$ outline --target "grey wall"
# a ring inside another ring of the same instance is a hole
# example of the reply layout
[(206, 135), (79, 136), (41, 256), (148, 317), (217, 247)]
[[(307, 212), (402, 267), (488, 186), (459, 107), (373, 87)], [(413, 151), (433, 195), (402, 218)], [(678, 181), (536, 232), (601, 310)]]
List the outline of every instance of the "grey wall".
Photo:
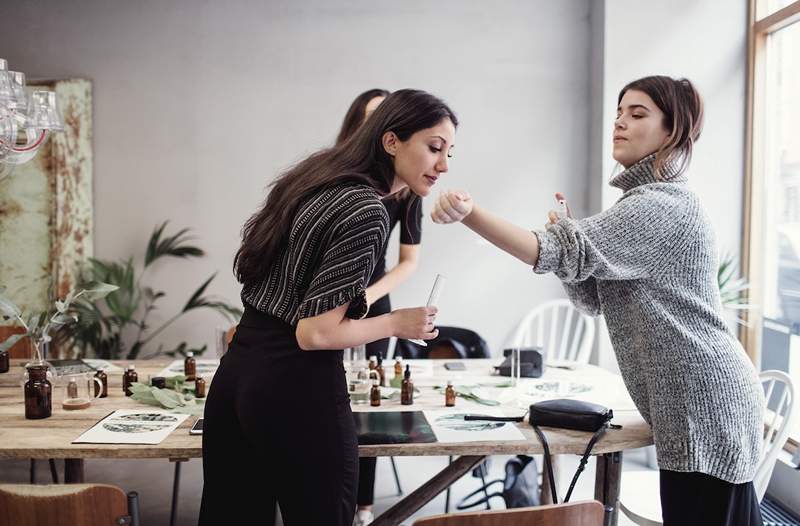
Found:
[[(141, 251), (155, 223), (169, 218), (173, 227), (190, 226), (209, 255), (203, 261), (156, 265), (148, 279), (169, 293), (159, 315), (166, 316), (177, 310), (207, 275), (220, 272), (210, 291), (236, 301), (239, 288), (229, 271), (241, 225), (263, 198), (265, 185), (283, 168), (332, 141), (352, 97), (368, 87), (419, 87), (446, 98), (462, 120), (450, 173), (440, 181), (441, 188), (466, 188), (480, 203), (516, 222), (533, 227), (543, 224), (555, 190), (585, 196), (589, 141), (589, 1), (494, 1), (392, 2), (344, 1), (262, 2), (234, 0), (223, 3), (188, 0), (127, 2), (42, 0), (10, 3), (3, 8), (4, 29), (0, 36), (0, 56), (31, 77), (86, 77), (94, 80), (96, 255), (101, 258), (123, 258)], [(497, 349), (513, 325), (532, 305), (563, 294), (554, 277), (534, 277), (527, 267), (481, 243), (462, 226), (436, 226), (426, 216), (421, 268), (408, 284), (392, 296), (397, 307), (424, 303), (436, 272), (451, 278), (441, 300), (439, 323), (474, 327)], [(211, 343), (213, 328), (222, 321), (212, 314), (195, 314), (162, 335), (165, 347), (183, 340)], [(396, 258), (397, 248), (393, 238), (389, 258)]]

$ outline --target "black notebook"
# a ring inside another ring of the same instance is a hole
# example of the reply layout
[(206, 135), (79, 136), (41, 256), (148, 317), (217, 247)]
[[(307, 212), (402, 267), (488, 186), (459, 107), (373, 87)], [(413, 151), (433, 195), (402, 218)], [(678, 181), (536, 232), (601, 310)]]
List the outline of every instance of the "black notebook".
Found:
[(368, 445), (414, 443), (431, 443), (436, 442), (436, 438), (430, 425), (421, 411), (377, 411), (375, 412), (354, 412), (353, 415), (359, 444)]

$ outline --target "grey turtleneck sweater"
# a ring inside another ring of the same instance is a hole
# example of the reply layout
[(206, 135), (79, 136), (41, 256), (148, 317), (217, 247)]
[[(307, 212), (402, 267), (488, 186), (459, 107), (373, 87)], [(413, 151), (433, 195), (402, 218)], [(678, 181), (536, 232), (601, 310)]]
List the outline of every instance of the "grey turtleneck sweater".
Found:
[(716, 276), (718, 263), (713, 231), (696, 195), (689, 190), (684, 176), (676, 174), (673, 166), (664, 167), (662, 181), (655, 177), (651, 155), (614, 177), (610, 183), (625, 193), (610, 209), (586, 219), (563, 219), (536, 234), (540, 244), (539, 260), (533, 270), (538, 273), (554, 272), (562, 281), (570, 300), (580, 309), (592, 315), (604, 314), (623, 379), (636, 406), (653, 431), (660, 469), (704, 473), (735, 484), (752, 481), (760, 455), (763, 425), (763, 389), (749, 359), (723, 319)]

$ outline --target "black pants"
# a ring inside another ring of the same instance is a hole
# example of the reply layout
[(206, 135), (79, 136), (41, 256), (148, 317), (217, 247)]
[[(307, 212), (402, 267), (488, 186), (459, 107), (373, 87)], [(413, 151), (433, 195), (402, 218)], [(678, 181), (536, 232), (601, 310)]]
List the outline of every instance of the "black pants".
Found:
[[(374, 502), (374, 488), (376, 468), (376, 457), (365, 457), (359, 459), (359, 478), (357, 498), (357, 504), (360, 506), (371, 506)], [(374, 317), (391, 312), (391, 305), (389, 295), (386, 295), (372, 304), (366, 318)], [(366, 344), (367, 356), (380, 356), (385, 359), (388, 351), (389, 339), (387, 338)], [(390, 364), (384, 363), (384, 368), (386, 371)]]
[(706, 474), (694, 472), (689, 473), (660, 470), (660, 488), (663, 522), (664, 526), (761, 526), (762, 522), (758, 500), (752, 482), (740, 484), (733, 484)]
[(286, 526), (330, 525), (351, 526), (355, 509), (355, 490), (357, 483), (357, 440), (347, 392), (341, 351), (301, 351), (297, 345), (293, 329), (282, 321), (247, 308), (231, 345), (213, 379), (206, 402), (203, 441), (204, 485), (199, 524), (205, 526), (272, 523), (269, 511), (277, 500)]

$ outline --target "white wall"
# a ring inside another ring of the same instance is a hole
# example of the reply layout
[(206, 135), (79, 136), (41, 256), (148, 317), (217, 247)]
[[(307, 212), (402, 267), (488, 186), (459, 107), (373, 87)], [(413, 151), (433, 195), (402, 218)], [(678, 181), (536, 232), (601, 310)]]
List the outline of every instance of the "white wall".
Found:
[[(96, 255), (101, 258), (123, 258), (141, 251), (154, 225), (168, 218), (173, 228), (190, 226), (209, 255), (204, 260), (157, 265), (150, 278), (168, 294), (159, 316), (173, 314), (208, 275), (220, 271), (210, 291), (236, 302), (239, 288), (229, 270), (242, 224), (261, 202), (265, 185), (284, 167), (332, 141), (351, 99), (370, 87), (426, 89), (448, 100), (462, 121), (451, 171), (440, 183), (443, 188), (468, 188), (480, 203), (521, 224), (535, 227), (544, 223), (556, 189), (571, 195), (585, 193), (589, 138), (589, 1), (495, 1), (391, 2), (309, 0), (297, 2), (100, 1), (41, 0), (4, 4), (0, 56), (31, 77), (86, 77), (94, 80)], [(445, 273), (450, 279), (441, 301), (439, 322), (477, 329), (497, 350), (513, 324), (534, 304), (563, 294), (555, 277), (535, 277), (527, 267), (483, 244), (461, 226), (435, 226), (426, 217), (421, 268), (412, 281), (392, 296), (396, 306), (424, 303), (435, 273)], [(195, 314), (162, 335), (167, 347), (185, 339), (212, 344), (213, 327), (221, 322), (214, 314)], [(395, 259), (395, 241), (388, 258)]]
[[(688, 78), (696, 85), (705, 101), (705, 127), (696, 147), (689, 173), (690, 185), (701, 199), (716, 232), (719, 249), (739, 254), (742, 234), (746, 61), (747, 2), (724, 0), (650, 0), (646, 2), (631, 0), (602, 0), (592, 4), (592, 19), (596, 34), (602, 28), (602, 79), (602, 96), (592, 100), (603, 108), (600, 113), (593, 111), (590, 166), (596, 166), (596, 145), (601, 144), (602, 173), (593, 172), (588, 188), (595, 189), (589, 199), (591, 213), (610, 207), (622, 193), (606, 184), (618, 168), (611, 155), (612, 145), (611, 138), (619, 90), (630, 81), (648, 75), (659, 74)], [(607, 340), (599, 361), (610, 368), (615, 366)], [(597, 127), (598, 114), (603, 124)]]

